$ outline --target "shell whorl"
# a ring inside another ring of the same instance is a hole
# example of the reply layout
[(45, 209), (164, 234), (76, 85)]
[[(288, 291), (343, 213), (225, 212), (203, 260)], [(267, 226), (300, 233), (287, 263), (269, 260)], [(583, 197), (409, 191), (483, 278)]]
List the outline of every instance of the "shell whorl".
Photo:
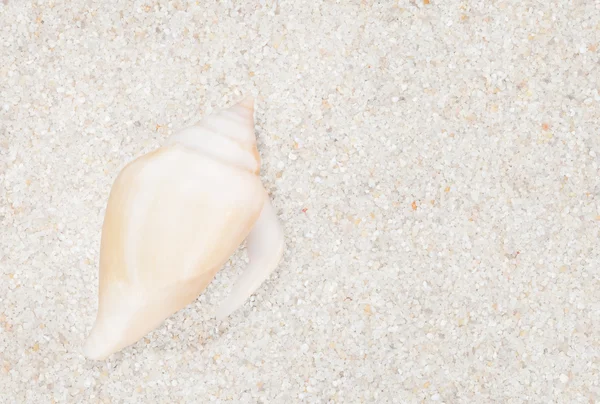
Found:
[(229, 108), (219, 111), (214, 114), (205, 117), (195, 125), (186, 128), (176, 133), (166, 142), (165, 146), (171, 146), (177, 144), (190, 148), (207, 156), (258, 175), (260, 171), (260, 157), (257, 149), (254, 128), (254, 101), (252, 97), (248, 97)]

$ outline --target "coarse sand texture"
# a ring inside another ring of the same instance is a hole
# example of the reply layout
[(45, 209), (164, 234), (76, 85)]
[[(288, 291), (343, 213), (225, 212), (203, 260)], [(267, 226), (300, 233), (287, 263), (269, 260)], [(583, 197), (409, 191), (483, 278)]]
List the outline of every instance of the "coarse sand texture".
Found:
[[(185, 1), (181, 0), (0, 0), (0, 404), (29, 403), (477, 403), (600, 403), (600, 1), (320, 0)], [(285, 234), (285, 249), (279, 266), (242, 306), (221, 322), (214, 315), (249, 262), (245, 243), (234, 253), (201, 295), (132, 345), (101, 360), (86, 359), (82, 350), (97, 313), (101, 231), (112, 184), (125, 165), (169, 142), (176, 132), (250, 95), (254, 97), (257, 146), (261, 163), (259, 176)]]

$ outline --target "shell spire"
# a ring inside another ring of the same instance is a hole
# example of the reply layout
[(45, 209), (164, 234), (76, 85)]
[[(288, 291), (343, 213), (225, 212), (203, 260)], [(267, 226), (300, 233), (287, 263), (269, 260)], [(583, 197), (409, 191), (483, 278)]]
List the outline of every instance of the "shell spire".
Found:
[(245, 123), (243, 131), (241, 126), (224, 134), (233, 138), (248, 147), (255, 147), (256, 143), (256, 139), (254, 127), (254, 98), (251, 96), (247, 96), (238, 103), (226, 109), (222, 110), (218, 113), (214, 115), (210, 115), (204, 119), (204, 121), (213, 122), (220, 120), (225, 120), (232, 119), (232, 123), (235, 119), (239, 123)]
[(214, 114), (206, 116), (195, 125), (182, 130), (169, 139), (166, 145), (178, 143), (201, 152), (248, 170), (256, 174), (260, 173), (260, 156), (258, 152), (254, 124), (254, 101), (252, 97), (246, 97), (245, 99), (227, 109), (219, 111)]
[(94, 359), (102, 359), (134, 343), (161, 324), (166, 318), (195, 300), (244, 240), (248, 240), (249, 265), (232, 289), (232, 293), (217, 310), (219, 319), (226, 317), (243, 304), (277, 266), (283, 253), (283, 230), (258, 175), (260, 164), (254, 129), (254, 100), (250, 96), (236, 105), (205, 117), (195, 125), (179, 131), (160, 148), (129, 163), (118, 175), (111, 189), (103, 225), (100, 252), (98, 311), (95, 322), (84, 347), (84, 355)]

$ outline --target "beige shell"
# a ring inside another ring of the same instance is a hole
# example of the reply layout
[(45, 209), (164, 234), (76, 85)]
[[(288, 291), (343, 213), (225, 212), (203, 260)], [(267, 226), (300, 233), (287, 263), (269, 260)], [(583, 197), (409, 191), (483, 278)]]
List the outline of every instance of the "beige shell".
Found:
[(195, 300), (246, 238), (250, 264), (236, 282), (230, 295), (217, 311), (217, 318), (222, 319), (241, 306), (277, 266), (283, 251), (283, 232), (258, 175), (261, 166), (254, 131), (253, 100), (248, 98), (235, 106), (204, 118), (198, 124), (178, 132), (162, 147), (131, 162), (119, 174), (111, 190), (104, 221), (101, 240), (98, 311), (95, 323), (84, 347), (84, 354), (93, 359), (102, 359), (132, 344), (157, 327), (169, 316)]

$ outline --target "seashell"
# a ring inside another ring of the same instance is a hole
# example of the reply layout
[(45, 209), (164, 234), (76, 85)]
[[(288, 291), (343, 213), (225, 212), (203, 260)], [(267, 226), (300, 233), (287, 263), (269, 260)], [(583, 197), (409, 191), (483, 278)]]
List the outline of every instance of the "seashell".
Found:
[(279, 263), (284, 249), (283, 230), (259, 177), (260, 163), (254, 129), (254, 103), (251, 97), (232, 107), (205, 117), (196, 125), (179, 131), (160, 148), (129, 163), (118, 175), (111, 189), (102, 230), (100, 254), (98, 310), (94, 325), (84, 347), (84, 354), (91, 359), (102, 359), (134, 343), (161, 324), (166, 318), (195, 300), (245, 239), (250, 262), (234, 285), (230, 294), (217, 310), (216, 318), (222, 320), (238, 308), (253, 294)]

